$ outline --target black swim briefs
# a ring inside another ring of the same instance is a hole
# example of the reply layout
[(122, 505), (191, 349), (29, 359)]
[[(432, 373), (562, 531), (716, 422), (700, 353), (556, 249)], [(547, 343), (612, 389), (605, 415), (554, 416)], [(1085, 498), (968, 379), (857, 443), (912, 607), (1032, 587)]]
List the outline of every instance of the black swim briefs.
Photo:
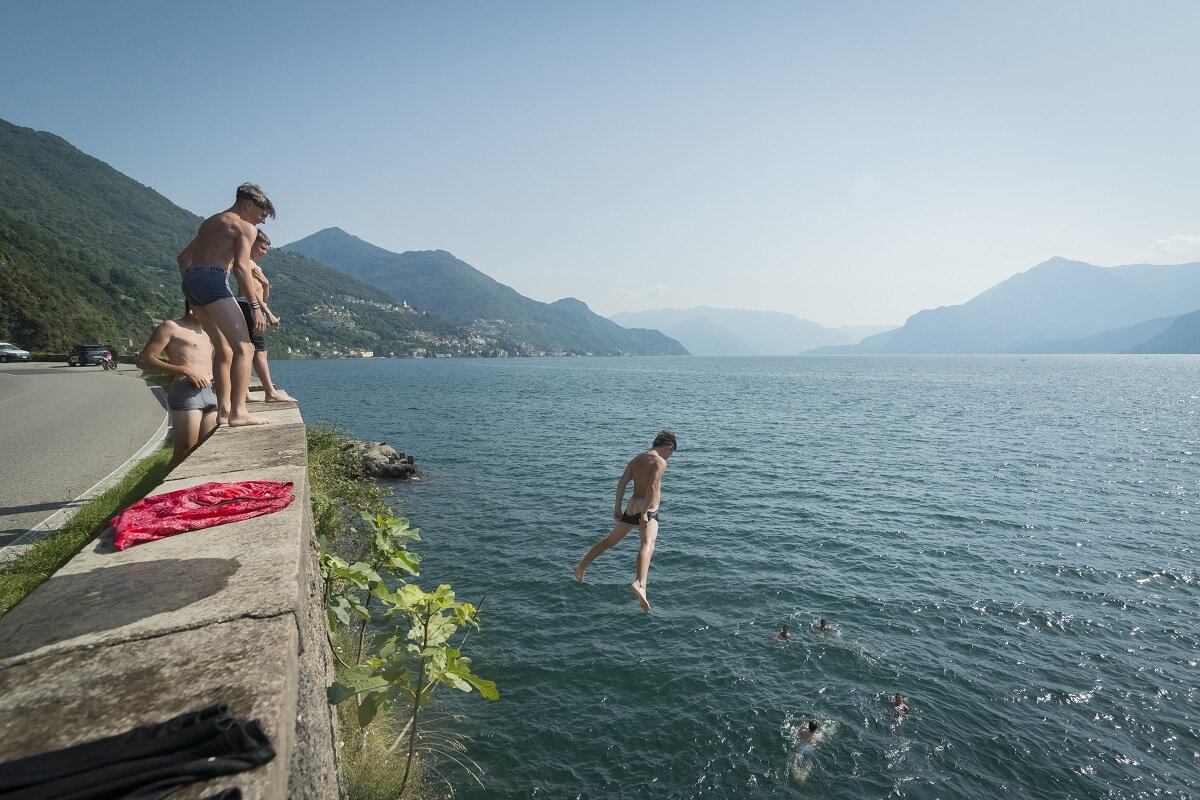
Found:
[[(630, 515), (625, 512), (622, 512), (621, 517), (621, 521), (627, 524), (636, 526), (640, 524), (640, 513), (636, 514)], [(659, 511), (655, 510), (647, 513), (648, 520), (658, 520), (659, 516)]]

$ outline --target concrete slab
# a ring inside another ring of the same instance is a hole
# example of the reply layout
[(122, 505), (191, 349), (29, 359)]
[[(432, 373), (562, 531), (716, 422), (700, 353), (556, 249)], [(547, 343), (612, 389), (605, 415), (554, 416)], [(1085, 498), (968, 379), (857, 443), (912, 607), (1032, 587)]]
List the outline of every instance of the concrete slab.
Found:
[(259, 413), (272, 410), (286, 408), (297, 408), (299, 404), (294, 400), (266, 402), (264, 399), (251, 397), (247, 407), (253, 413)]
[(246, 798), (333, 800), (338, 794), (333, 712), (324, 699), (333, 673), (324, 618), (322, 584), (313, 547), (306, 463), (306, 432), (297, 406), (288, 403), (267, 405), (261, 412), (271, 425), (219, 430), (155, 490), (159, 494), (212, 481), (269, 480), (294, 482), (296, 499), (286, 510), (244, 521), (186, 533), (117, 553), (109, 533), (99, 538), (0, 620), (0, 761), (98, 738), (219, 702), (228, 703), (238, 716), (260, 719), (275, 744), (278, 758), (260, 770), (179, 790), (171, 797), (195, 800), (226, 786), (240, 786)]
[[(245, 617), (264, 618), (294, 613), (301, 591), (301, 572), (308, 542), (303, 530), (304, 508), (308, 501), (306, 476), (292, 466), (254, 471), (255, 479), (297, 481), (295, 501), (285, 510), (239, 522), (181, 534), (119, 552), (112, 548), (110, 533), (99, 538), (5, 616), (0, 631), (0, 668), (56, 652), (147, 638)], [(191, 485), (217, 480), (237, 480), (235, 475), (217, 474), (191, 478)], [(159, 488), (164, 492), (188, 486), (187, 481), (169, 481)]]
[[(297, 631), (295, 618), (287, 616), (267, 620), (245, 619), (207, 627), (184, 636), (160, 637), (103, 648), (102, 657), (90, 649), (39, 657), (21, 665), (0, 670), (0, 761), (46, 752), (119, 733), (217, 703), (227, 704), (236, 717), (259, 720), (277, 750), (275, 760), (255, 770), (198, 784), (174, 792), (171, 798), (192, 799), (210, 795), (222, 787), (241, 786), (244, 798), (286, 798), (296, 715)], [(70, 675), (70, 692), (64, 692), (62, 681), (47, 678)]]
[(220, 428), (170, 474), (171, 479), (200, 475), (280, 466), (305, 467), (307, 463), (305, 431), (297, 409), (280, 409), (262, 415), (272, 420), (272, 424), (240, 428)]

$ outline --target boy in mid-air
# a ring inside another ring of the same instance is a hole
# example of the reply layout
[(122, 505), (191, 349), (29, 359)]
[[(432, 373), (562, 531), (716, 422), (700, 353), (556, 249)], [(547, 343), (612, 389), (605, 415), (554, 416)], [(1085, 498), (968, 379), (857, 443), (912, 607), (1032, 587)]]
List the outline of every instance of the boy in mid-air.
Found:
[[(667, 466), (666, 461), (675, 452), (677, 445), (675, 434), (668, 430), (663, 430), (656, 436), (650, 449), (639, 454), (629, 461), (617, 484), (613, 516), (616, 524), (608, 535), (597, 542), (573, 569), (576, 579), (582, 583), (586, 569), (596, 557), (623, 539), (633, 527), (638, 527), (641, 543), (637, 559), (637, 578), (630, 586), (644, 612), (651, 611), (647, 596), (648, 571), (655, 545), (659, 525), (658, 514), (661, 495), (661, 480)], [(627, 508), (622, 512), (622, 505), (629, 480), (634, 481), (634, 492)]]
[[(185, 304), (185, 315), (177, 320), (166, 320), (157, 327), (135, 362), (144, 371), (167, 373), (174, 376), (167, 393), (172, 429), (173, 456), (166, 471), (171, 472), (217, 425), (217, 399), (212, 387), (213, 373), (213, 346), (190, 305)], [(165, 350), (166, 360), (159, 357)]]

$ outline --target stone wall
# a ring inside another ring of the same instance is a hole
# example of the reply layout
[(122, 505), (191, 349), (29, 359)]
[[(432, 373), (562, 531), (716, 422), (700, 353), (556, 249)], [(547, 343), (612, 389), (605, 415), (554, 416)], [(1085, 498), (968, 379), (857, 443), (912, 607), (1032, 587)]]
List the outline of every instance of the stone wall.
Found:
[(309, 503), (305, 428), (296, 404), (255, 404), (251, 407), (271, 420), (271, 425), (219, 430), (152, 492), (161, 493), (214, 481), (265, 480), (293, 482), (296, 501), (283, 511), (117, 551), (104, 534), (0, 620), (0, 762), (73, 745), (219, 703), (227, 704), (236, 717), (258, 719), (276, 747), (276, 759), (255, 770), (195, 785), (172, 794), (172, 798), (202, 798), (228, 786), (241, 786), (244, 797), (313, 800), (338, 797), (334, 715), (324, 696), (333, 675)]

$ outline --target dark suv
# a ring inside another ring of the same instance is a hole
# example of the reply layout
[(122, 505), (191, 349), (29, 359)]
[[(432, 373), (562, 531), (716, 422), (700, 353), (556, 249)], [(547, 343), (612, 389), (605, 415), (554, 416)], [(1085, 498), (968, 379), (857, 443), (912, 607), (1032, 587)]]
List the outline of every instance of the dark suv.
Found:
[(88, 344), (86, 345), (76, 345), (72, 350), (68, 357), (67, 362), (69, 366), (81, 366), (98, 365), (103, 362), (105, 354), (111, 352), (107, 346), (99, 344)]

